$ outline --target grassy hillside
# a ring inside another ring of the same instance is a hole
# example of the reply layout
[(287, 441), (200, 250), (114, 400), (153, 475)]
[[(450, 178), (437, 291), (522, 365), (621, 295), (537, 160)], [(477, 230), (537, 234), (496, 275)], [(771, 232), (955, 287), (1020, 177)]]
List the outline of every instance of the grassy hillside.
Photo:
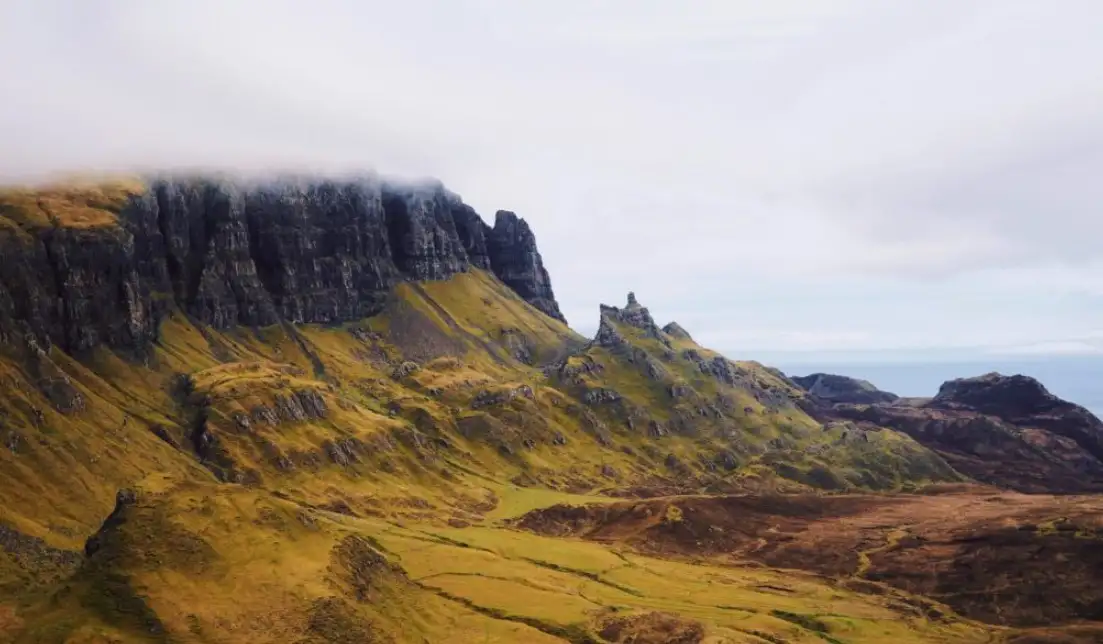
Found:
[(892, 431), (866, 431), (850, 423), (834, 423), (826, 427), (802, 411), (804, 392), (779, 374), (755, 362), (734, 362), (695, 343), (686, 333), (667, 334), (654, 323), (649, 312), (631, 297), (628, 308), (602, 307), (598, 340), (549, 370), (553, 383), (584, 401), (590, 401), (595, 416), (650, 463), (657, 480), (667, 476), (681, 482), (682, 491), (691, 491), (690, 480), (699, 488), (714, 491), (813, 488), (835, 490), (858, 488), (889, 490), (934, 481), (953, 481), (959, 477), (942, 459), (903, 434)]
[[(609, 502), (618, 497), (676, 492), (893, 489), (959, 478), (942, 460), (901, 434), (838, 423), (825, 428), (801, 410), (802, 392), (761, 364), (733, 362), (695, 344), (686, 334), (667, 335), (634, 307), (602, 310), (602, 332), (591, 342), (531, 307), (487, 272), (473, 270), (442, 282), (399, 284), (381, 315), (343, 326), (287, 325), (214, 331), (175, 311), (162, 323), (153, 350), (139, 358), (99, 350), (77, 357), (32, 343), (7, 343), (0, 357), (0, 640), (24, 642), (326, 642), (662, 641), (765, 642), (986, 641), (988, 629), (956, 618), (932, 621), (901, 608), (892, 598), (857, 594), (800, 573), (676, 563), (595, 544), (519, 533), (501, 521), (551, 504)], [(4, 214), (27, 226), (35, 209), (8, 194)]]
[(983, 642), (991, 630), (956, 618), (929, 619), (894, 596), (868, 596), (829, 586), (802, 573), (695, 565), (667, 561), (579, 541), (547, 538), (494, 525), (458, 529), (439, 522), (392, 521), (355, 517), (310, 507), (247, 486), (171, 481), (155, 476), (124, 494), (114, 513), (92, 541), (91, 554), (76, 573), (41, 600), (27, 602), (18, 609), (18, 629), (8, 630), (15, 642), (178, 642), (587, 642), (614, 641), (659, 642), (672, 630), (718, 642)]

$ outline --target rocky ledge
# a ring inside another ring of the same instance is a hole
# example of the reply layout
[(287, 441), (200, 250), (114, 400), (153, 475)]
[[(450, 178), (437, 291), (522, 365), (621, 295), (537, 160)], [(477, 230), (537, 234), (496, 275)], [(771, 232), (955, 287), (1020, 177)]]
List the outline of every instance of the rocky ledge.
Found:
[(0, 343), (28, 336), (78, 352), (101, 345), (142, 351), (155, 340), (159, 321), (173, 306), (211, 327), (264, 326), (279, 323), (333, 323), (359, 319), (379, 312), (390, 289), (401, 280), (441, 280), (474, 267), (491, 271), (529, 303), (553, 318), (563, 320), (529, 225), (511, 212), (499, 211), (493, 228), (457, 196), (438, 183), (392, 184), (373, 177), (338, 180), (313, 178), (250, 182), (205, 178), (160, 178), (114, 196), (98, 188), (85, 192), (74, 189), (0, 191)]

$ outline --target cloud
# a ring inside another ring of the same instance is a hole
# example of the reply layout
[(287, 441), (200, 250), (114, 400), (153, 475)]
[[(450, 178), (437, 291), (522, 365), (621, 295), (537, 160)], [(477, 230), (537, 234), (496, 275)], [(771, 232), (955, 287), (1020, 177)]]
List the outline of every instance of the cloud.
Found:
[(1057, 356), (1086, 356), (1103, 355), (1103, 344), (1095, 343), (1079, 340), (1067, 340), (1063, 341), (1042, 342), (1012, 347), (991, 348), (989, 353), (996, 355), (1034, 355)]
[(678, 319), (695, 335), (746, 350), (771, 347), (974, 346), (996, 328), (1012, 346), (1072, 336), (1095, 324), (1102, 310), (1100, 249), (1103, 158), (1103, 7), (1092, 0), (973, 0), (956, 3), (888, 3), (872, 0), (693, 0), (677, 5), (657, 0), (523, 2), (480, 0), (385, 2), (258, 0), (237, 1), (41, 0), (9, 7), (0, 26), (0, 59), (19, 62), (0, 73), (0, 179), (24, 180), (57, 171), (202, 166), (255, 170), (371, 168), (405, 176), (437, 176), (487, 215), (499, 208), (515, 209), (533, 224), (566, 315), (584, 331), (593, 329), (598, 301), (619, 301), (632, 288), (663, 317)]

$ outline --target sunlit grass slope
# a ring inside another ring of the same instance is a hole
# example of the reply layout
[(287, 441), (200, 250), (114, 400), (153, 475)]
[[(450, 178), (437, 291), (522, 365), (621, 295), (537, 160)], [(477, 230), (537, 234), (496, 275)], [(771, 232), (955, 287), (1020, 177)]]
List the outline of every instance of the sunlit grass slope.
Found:
[(494, 619), (418, 585), (382, 551), (369, 532), (347, 522), (344, 516), (311, 509), (255, 489), (232, 485), (183, 483), (164, 486), (155, 481), (151, 491), (140, 484), (133, 499), (120, 506), (95, 538), (93, 551), (80, 570), (43, 602), (27, 606), (19, 616), (24, 625), (14, 641), (221, 642), (553, 642), (557, 639), (519, 622)]
[(56, 587), (51, 595), (21, 607), (16, 642), (68, 641), (73, 642), (601, 642), (611, 626), (657, 613), (689, 629), (699, 629), (708, 642), (987, 642), (992, 630), (951, 617), (933, 621), (901, 609), (899, 597), (863, 595), (826, 585), (822, 580), (799, 573), (669, 562), (571, 539), (551, 539), (498, 526), (454, 528), (439, 523), (358, 518), (308, 507), (254, 488), (232, 484), (174, 482), (154, 476), (128, 494), (93, 541), (90, 556), (72, 578)]
[[(613, 323), (626, 340), (622, 348), (585, 342), (563, 324), (536, 311), (487, 273), (472, 271), (444, 282), (400, 285), (383, 315), (342, 327), (286, 326), (218, 332), (198, 327), (178, 312), (163, 322), (152, 354), (142, 363), (103, 351), (75, 360), (55, 348), (41, 353), (14, 350), (0, 358), (2, 440), (0, 459), (0, 522), (62, 548), (77, 548), (109, 511), (115, 491), (154, 471), (197, 480), (221, 480), (292, 492), (315, 504), (362, 514), (448, 513), (472, 522), (494, 506), (496, 485), (527, 485), (569, 492), (616, 491), (640, 487), (690, 489), (889, 487), (955, 477), (935, 456), (894, 431), (862, 432), (846, 426), (821, 427), (791, 402), (799, 394), (769, 370), (753, 363), (731, 363), (683, 338), (664, 343), (628, 325)], [(700, 367), (716, 361), (734, 374), (727, 382)], [(593, 394), (594, 390), (614, 392), (614, 403)]]

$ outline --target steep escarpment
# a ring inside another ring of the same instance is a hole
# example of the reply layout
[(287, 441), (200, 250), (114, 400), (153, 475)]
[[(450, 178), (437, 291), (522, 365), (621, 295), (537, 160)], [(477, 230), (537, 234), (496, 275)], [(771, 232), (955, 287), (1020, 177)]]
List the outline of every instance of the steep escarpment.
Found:
[(210, 178), (160, 179), (143, 184), (4, 191), (0, 197), (0, 336), (7, 340), (28, 335), (75, 353), (98, 346), (144, 352), (156, 336), (159, 323), (173, 307), (212, 328), (261, 327), (281, 322), (330, 323), (360, 319), (378, 313), (394, 285), (402, 280), (441, 280), (473, 268), (488, 269), (538, 309), (561, 320), (549, 279), (528, 224), (511, 213), (499, 213), (494, 228), (486, 224), (470, 206), (438, 184), (398, 185), (367, 177), (347, 180), (297, 179), (247, 183)]
[(497, 211), (494, 227), (485, 233), (491, 268), (498, 277), (537, 309), (558, 320), (565, 321), (554, 296), (549, 276), (543, 265), (542, 257), (536, 249), (535, 237), (527, 223), (511, 211)]

